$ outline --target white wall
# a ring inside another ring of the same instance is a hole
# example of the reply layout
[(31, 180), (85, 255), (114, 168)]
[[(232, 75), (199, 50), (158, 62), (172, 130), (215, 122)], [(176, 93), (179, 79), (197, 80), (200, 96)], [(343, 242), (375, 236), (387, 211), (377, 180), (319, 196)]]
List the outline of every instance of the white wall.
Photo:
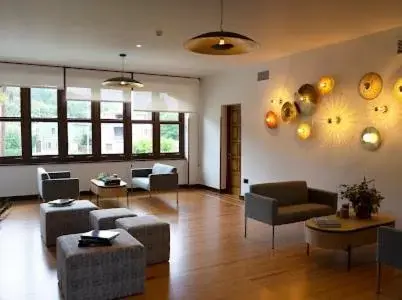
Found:
[[(242, 178), (249, 178), (249, 184), (274, 181), (303, 179), (311, 186), (336, 191), (341, 183), (354, 183), (359, 181), (365, 176), (376, 180), (376, 185), (386, 198), (383, 207), (402, 216), (402, 155), (402, 112), (401, 103), (391, 97), (391, 88), (397, 77), (402, 77), (402, 55), (396, 55), (397, 40), (402, 38), (402, 27), (393, 30), (331, 46), (301, 53), (254, 67), (207, 77), (202, 79), (201, 88), (203, 103), (201, 158), (200, 178), (204, 184), (219, 189), (219, 146), (221, 105), (242, 103)], [(296, 136), (297, 121), (293, 124), (281, 124), (277, 130), (267, 129), (264, 123), (265, 113), (271, 109), (278, 112), (279, 106), (271, 104), (271, 99), (277, 100), (281, 97), (286, 100), (292, 100), (294, 91), (304, 83), (315, 83), (322, 75), (331, 75), (335, 77), (336, 87), (332, 96), (323, 98), (319, 108), (314, 117), (306, 120), (313, 122), (314, 136), (309, 140), (302, 142)], [(384, 89), (379, 98), (369, 102), (361, 98), (358, 94), (357, 86), (362, 75), (371, 71), (378, 72), (384, 79)], [(384, 139), (382, 147), (377, 152), (369, 152), (362, 149), (359, 142), (360, 133), (365, 127), (376, 124)], [(340, 114), (342, 121), (338, 129), (328, 126), (326, 119)], [(386, 103), (389, 107), (389, 112), (384, 115), (374, 113), (373, 106)], [(257, 71), (270, 70), (270, 80), (257, 83)], [(248, 185), (242, 185), (242, 194), (248, 191)]]
[[(80, 191), (89, 191), (89, 181), (101, 172), (114, 173), (118, 174), (125, 181), (130, 183), (129, 176), (129, 171), (132, 165), (139, 168), (146, 167), (152, 167), (154, 161), (137, 161), (133, 162), (114, 162), (92, 163), (57, 164), (42, 165), (48, 171), (58, 171), (67, 170), (71, 171), (72, 176), (80, 179)], [(3, 166), (0, 167), (0, 196), (3, 197), (11, 196), (32, 195), (37, 194), (37, 188), (36, 173), (37, 165), (29, 165), (27, 166), (11, 166), (13, 167)], [(187, 184), (187, 160), (173, 160), (171, 161), (165, 161), (161, 162), (177, 167), (179, 176), (179, 184)]]

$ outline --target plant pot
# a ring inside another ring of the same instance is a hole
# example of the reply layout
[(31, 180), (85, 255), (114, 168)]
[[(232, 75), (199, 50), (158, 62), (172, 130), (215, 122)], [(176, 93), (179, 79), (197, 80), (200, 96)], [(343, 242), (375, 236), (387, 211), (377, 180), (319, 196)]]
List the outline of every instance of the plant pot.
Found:
[(360, 207), (355, 207), (355, 214), (357, 218), (362, 219), (370, 219), (371, 217), (371, 212), (369, 208), (370, 207), (362, 206), (358, 206)]

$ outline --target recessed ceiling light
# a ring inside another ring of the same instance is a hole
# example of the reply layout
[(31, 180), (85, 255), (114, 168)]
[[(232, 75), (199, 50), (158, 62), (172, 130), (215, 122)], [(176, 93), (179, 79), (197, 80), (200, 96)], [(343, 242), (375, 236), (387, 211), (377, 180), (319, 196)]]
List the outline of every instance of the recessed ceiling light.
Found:
[(143, 46), (141, 44), (137, 44), (136, 46), (137, 48), (141, 48)]

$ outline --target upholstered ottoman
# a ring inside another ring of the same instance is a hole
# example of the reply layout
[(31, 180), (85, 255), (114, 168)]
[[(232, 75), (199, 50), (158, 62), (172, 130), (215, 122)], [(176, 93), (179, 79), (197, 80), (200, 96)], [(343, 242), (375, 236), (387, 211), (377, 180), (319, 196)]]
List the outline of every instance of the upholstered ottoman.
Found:
[(144, 245), (146, 254), (146, 260), (148, 265), (169, 261), (170, 253), (170, 229), (169, 224), (161, 221), (156, 216), (138, 216), (140, 217), (121, 218), (116, 220), (116, 227), (124, 229), (130, 233), (130, 234)]
[(91, 212), (90, 215), (90, 219), (91, 227), (94, 229), (100, 230), (111, 229), (116, 228), (115, 224), (115, 220), (120, 218), (129, 217), (134, 217), (137, 215), (133, 213), (128, 209), (124, 208), (112, 208), (110, 209), (100, 209), (96, 211)]
[(111, 246), (89, 247), (78, 248), (78, 243), (81, 234), (77, 234), (61, 236), (57, 240), (57, 274), (60, 288), (65, 300), (91, 300), (114, 299), (144, 292), (145, 270), (145, 254), (143, 245), (122, 229), (113, 229), (121, 233), (113, 241)]
[(56, 207), (52, 206), (47, 203), (40, 204), (40, 229), (42, 238), (46, 246), (54, 246), (56, 243), (56, 237), (63, 235), (90, 231), (89, 212), (99, 209), (96, 205), (87, 200), (76, 200), (70, 206)]

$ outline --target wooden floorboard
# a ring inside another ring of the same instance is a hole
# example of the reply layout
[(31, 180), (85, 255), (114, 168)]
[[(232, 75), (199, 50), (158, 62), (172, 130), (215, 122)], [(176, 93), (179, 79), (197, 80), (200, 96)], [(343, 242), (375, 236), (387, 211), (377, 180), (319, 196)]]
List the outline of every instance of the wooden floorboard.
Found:
[[(251, 220), (248, 227), (248, 239), (243, 238), (244, 211), (243, 202), (235, 197), (223, 195), (208, 191), (187, 189), (180, 192), (180, 208), (175, 208), (175, 194), (159, 194), (148, 200), (147, 194), (132, 194), (129, 201), (130, 209), (138, 215), (154, 214), (171, 224), (171, 263), (153, 266), (147, 269), (146, 292), (130, 299), (150, 299), (154, 300), (171, 299), (242, 299), (339, 300), (402, 299), (402, 274), (390, 268), (385, 269), (383, 278), (384, 286), (382, 296), (375, 295), (375, 247), (371, 246), (357, 249), (353, 252), (352, 271), (346, 271), (346, 256), (343, 252), (313, 249), (310, 257), (306, 256), (303, 240), (303, 223), (281, 226), (277, 228), (276, 250), (271, 251), (271, 227)], [(41, 242), (39, 228), (39, 201), (16, 201), (4, 220), (0, 222), (0, 300), (38, 299), (45, 300), (61, 299), (57, 285), (55, 258), (55, 249), (47, 249)], [(101, 207), (125, 206), (125, 198), (120, 201), (101, 201)]]

